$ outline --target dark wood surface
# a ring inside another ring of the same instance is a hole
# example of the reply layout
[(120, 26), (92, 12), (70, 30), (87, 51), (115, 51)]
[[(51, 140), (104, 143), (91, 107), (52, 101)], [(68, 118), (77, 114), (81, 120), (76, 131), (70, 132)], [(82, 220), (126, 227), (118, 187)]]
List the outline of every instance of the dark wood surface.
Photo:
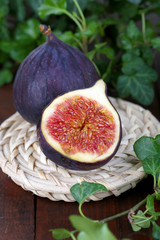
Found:
[[(54, 202), (47, 199), (36, 196), (32, 193), (24, 190), (19, 186), (18, 186), (5, 174), (0, 169), (0, 240), (49, 240), (53, 239), (49, 230), (55, 228), (65, 228), (72, 229), (70, 222), (69, 224), (68, 216), (74, 214), (78, 214), (78, 206), (77, 202), (71, 203), (60, 201)], [(118, 197), (112, 196), (97, 202), (88, 202), (83, 205), (83, 210), (86, 215), (94, 219), (101, 219), (118, 213), (127, 210), (146, 197), (148, 193), (152, 193), (152, 184), (153, 186), (152, 177), (148, 177), (143, 180), (133, 189), (129, 190)], [(119, 240), (124, 237), (134, 240), (152, 240), (151, 228), (134, 233), (127, 219), (127, 215), (122, 217), (108, 222), (110, 228)], [(4, 121), (8, 117), (15, 112), (13, 101), (12, 84), (9, 84), (0, 88), (0, 122)], [(155, 89), (156, 93), (154, 102), (148, 109), (160, 120), (160, 97), (159, 86), (156, 85)]]

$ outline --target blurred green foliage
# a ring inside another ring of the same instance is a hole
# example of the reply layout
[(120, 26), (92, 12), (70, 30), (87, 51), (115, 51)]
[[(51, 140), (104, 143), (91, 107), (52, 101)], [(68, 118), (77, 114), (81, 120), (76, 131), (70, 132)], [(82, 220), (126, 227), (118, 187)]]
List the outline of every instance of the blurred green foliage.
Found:
[(153, 84), (157, 79), (157, 72), (152, 68), (154, 53), (160, 50), (160, 45), (159, 26), (152, 23), (152, 16), (159, 18), (160, 12), (160, 0), (106, 0), (102, 1), (94, 0), (17, 0), (0, 0), (0, 63), (1, 67), (0, 74), (0, 86), (13, 81), (17, 69), (19, 65), (30, 52), (45, 41), (45, 37), (40, 33), (39, 28), (40, 23), (50, 25), (55, 35), (63, 41), (83, 51), (94, 64), (101, 77), (107, 82), (109, 91), (123, 98), (130, 96), (141, 104), (146, 105), (151, 104), (154, 98), (154, 91)]

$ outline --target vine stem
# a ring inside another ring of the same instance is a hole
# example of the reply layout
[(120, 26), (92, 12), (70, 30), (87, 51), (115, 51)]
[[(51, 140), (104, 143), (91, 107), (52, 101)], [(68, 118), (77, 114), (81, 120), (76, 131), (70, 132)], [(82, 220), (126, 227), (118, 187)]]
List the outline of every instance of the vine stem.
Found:
[(142, 31), (143, 39), (144, 43), (148, 42), (146, 40), (146, 25), (145, 16), (145, 12), (143, 11), (141, 12), (142, 26)]
[[(76, 6), (81, 18), (82, 28), (81, 32), (84, 33), (82, 32), (86, 30), (86, 21), (82, 10), (81, 9), (81, 8), (78, 2), (76, 1), (78, 0), (73, 0), (73, 1), (75, 5)], [(87, 53), (88, 50), (87, 45), (87, 37), (84, 35), (82, 35), (82, 49), (84, 53)]]
[(64, 14), (65, 14), (74, 21), (80, 30), (81, 31), (83, 31), (83, 29), (81, 25), (77, 19), (71, 14), (66, 10), (63, 10)]
[[(102, 222), (107, 222), (117, 218), (125, 215), (129, 213), (130, 212), (134, 212), (141, 206), (146, 203), (147, 199), (147, 197), (141, 201), (133, 207), (125, 211), (109, 217), (105, 218), (99, 221)], [(153, 193), (152, 196), (155, 196), (156, 194), (157, 193)]]
[(88, 219), (83, 213), (82, 210), (82, 204), (84, 203), (80, 203), (79, 206), (79, 212), (82, 217)]
[(74, 240), (76, 240), (75, 236), (73, 235), (75, 234), (71, 234), (71, 238)]
[(86, 21), (83, 13), (77, 1), (78, 0), (73, 0), (75, 4), (75, 5), (77, 8), (82, 20), (83, 25), (83, 29), (86, 30)]

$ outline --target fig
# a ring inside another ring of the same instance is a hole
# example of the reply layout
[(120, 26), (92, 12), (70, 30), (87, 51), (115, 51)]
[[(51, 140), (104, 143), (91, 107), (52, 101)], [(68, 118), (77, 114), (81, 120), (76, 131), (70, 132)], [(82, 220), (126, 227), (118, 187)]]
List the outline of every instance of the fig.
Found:
[(30, 53), (24, 60), (21, 64), (17, 72), (14, 83), (13, 90), (15, 108), (21, 115), (24, 119), (32, 123), (36, 123), (40, 120), (43, 109), (55, 98), (60, 95), (73, 90), (87, 88), (93, 85), (99, 78), (99, 76), (93, 64), (82, 52), (75, 48), (63, 42), (56, 37), (51, 30), (51, 28), (44, 25), (40, 25), (40, 31), (45, 34), (47, 39), (45, 43), (41, 45)]
[(37, 133), (40, 146), (44, 154), (51, 160), (57, 164), (69, 169), (76, 170), (90, 170), (98, 168), (108, 162), (115, 154), (119, 146), (121, 138), (121, 121), (118, 113), (110, 101), (107, 96), (107, 91), (105, 82), (100, 79), (92, 87), (84, 89), (75, 90), (64, 94), (54, 99), (44, 110), (42, 114), (41, 120), (37, 128)]

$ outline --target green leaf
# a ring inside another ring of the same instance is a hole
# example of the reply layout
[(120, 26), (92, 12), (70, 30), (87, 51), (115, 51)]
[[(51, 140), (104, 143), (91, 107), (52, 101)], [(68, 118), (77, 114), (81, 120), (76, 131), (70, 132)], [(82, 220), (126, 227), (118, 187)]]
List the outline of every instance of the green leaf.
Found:
[(6, 63), (9, 57), (9, 55), (7, 53), (0, 51), (0, 63)]
[(156, 199), (159, 200), (160, 200), (160, 192), (156, 192)]
[(103, 191), (107, 192), (108, 191), (104, 185), (96, 183), (92, 183), (83, 181), (81, 184), (78, 183), (72, 186), (70, 190), (71, 193), (75, 200), (79, 203), (83, 203), (85, 200), (86, 199), (90, 196), (96, 193), (97, 192)]
[(54, 34), (62, 41), (75, 47), (78, 47), (78, 42), (77, 44), (76, 38), (72, 31), (65, 31), (64, 33), (60, 31), (54, 31)]
[(31, 0), (26, 1), (28, 2), (28, 3), (34, 11), (37, 15), (37, 10), (44, 1), (45, 0), (33, 0), (35, 1)]
[(123, 49), (127, 50), (131, 50), (133, 47), (131, 40), (123, 33), (121, 35), (120, 33), (120, 38), (122, 46)]
[(138, 226), (134, 224), (131, 224), (131, 226), (133, 230), (133, 231), (137, 232), (137, 231), (141, 230), (141, 227)]
[(102, 24), (104, 29), (109, 26), (114, 25), (121, 24), (121, 20), (119, 19), (108, 17), (110, 18), (105, 18), (101, 20)]
[(126, 75), (122, 75), (118, 77), (117, 86), (117, 90), (119, 94), (120, 97), (124, 98), (129, 96), (131, 92), (131, 85), (130, 78)]
[(8, 27), (7, 28), (7, 23), (5, 18), (2, 18), (0, 21), (0, 39), (3, 40), (9, 40), (10, 36), (8, 35), (10, 35), (9, 32), (10, 34)]
[(136, 79), (137, 77), (139, 80), (139, 81), (147, 83), (153, 82), (157, 80), (157, 72), (150, 67), (146, 64), (145, 64), (144, 60), (130, 51), (129, 51), (124, 54), (123, 53), (122, 60), (123, 61), (122, 72), (126, 75), (136, 75)]
[(141, 55), (146, 64), (148, 64), (150, 67), (153, 63), (153, 54), (151, 48), (149, 48), (149, 47), (145, 45), (141, 45), (140, 47)]
[(126, 0), (129, 2), (135, 4), (139, 4), (143, 1), (141, 0)]
[(152, 155), (147, 157), (143, 160), (142, 160), (144, 171), (149, 174), (152, 174), (153, 176), (159, 173), (160, 171), (160, 155), (158, 154), (154, 155)]
[(38, 12), (40, 17), (43, 18), (52, 14), (59, 15), (63, 14), (66, 9), (67, 6), (66, 1), (67, 0), (45, 0), (43, 4), (38, 8)]
[(151, 21), (147, 21), (149, 22), (146, 21), (146, 31), (145, 30), (146, 40), (149, 42), (151, 42), (154, 37), (155, 39), (155, 31)]
[(137, 15), (138, 7), (138, 5), (125, 1), (124, 0), (122, 5), (122, 3), (121, 0), (119, 4), (118, 3), (116, 8), (115, 7), (114, 5), (114, 9), (116, 9), (117, 7), (117, 11), (121, 17), (123, 17), (124, 20), (127, 21)]
[(12, 71), (6, 70), (8, 69), (4, 69), (0, 71), (0, 86), (5, 85), (3, 84), (10, 83), (12, 80), (13, 76), (11, 72)]
[(91, 240), (90, 236), (86, 233), (84, 232), (80, 232), (78, 235), (77, 240)]
[(157, 144), (160, 146), (160, 134), (156, 135), (155, 139)]
[(141, 36), (142, 35), (141, 32), (136, 25), (133, 20), (129, 22), (128, 27), (127, 25), (126, 33), (129, 39), (134, 40), (138, 40)]
[(82, 216), (73, 215), (69, 217), (69, 218), (73, 226), (76, 230), (80, 231), (80, 233), (77, 239), (80, 240), (95, 240), (99, 239), (104, 240), (108, 239), (111, 240), (116, 240), (115, 236), (112, 233), (109, 229), (106, 223), (102, 223), (95, 221), (94, 221), (90, 219), (81, 217)]
[[(150, 105), (152, 102), (154, 97), (154, 93), (153, 86), (149, 83), (144, 84), (143, 80), (143, 79), (142, 78), (139, 82), (138, 75), (134, 74), (136, 75), (131, 76), (123, 75), (119, 76), (117, 83), (117, 90), (119, 94), (120, 97), (127, 97), (130, 93), (132, 97), (140, 103), (144, 105)], [(145, 79), (144, 79), (145, 82), (147, 80)], [(143, 73), (142, 74), (143, 76)], [(145, 73), (144, 74), (145, 76)]]
[(106, 46), (100, 49), (97, 49), (97, 51), (98, 53), (106, 55), (109, 59), (114, 59), (115, 54), (114, 53), (114, 49), (109, 46)]
[(86, 30), (81, 33), (83, 35), (87, 36), (88, 37), (92, 37), (97, 34), (98, 34), (98, 25), (97, 24), (98, 18), (96, 22), (95, 18), (93, 19), (92, 19), (91, 19), (87, 21), (87, 25)]
[(134, 220), (134, 224), (133, 222), (132, 227), (134, 231), (138, 231), (142, 228), (148, 228), (150, 227), (150, 223), (151, 221), (150, 217), (146, 217), (142, 211), (140, 210), (139, 210), (136, 215), (132, 215), (132, 216)]
[(147, 157), (155, 155), (160, 154), (160, 135), (158, 135), (154, 138), (146, 136), (144, 136), (140, 138), (135, 142), (133, 147), (135, 152), (137, 156), (141, 161), (145, 159)]
[(123, 55), (122, 58), (123, 64), (122, 69), (122, 73), (123, 71), (124, 75), (120, 75), (117, 81), (117, 90), (119, 94), (120, 97), (125, 97), (131, 94), (132, 97), (139, 102), (144, 105), (148, 105), (152, 103), (154, 96), (154, 91), (153, 87), (151, 83), (157, 80), (157, 72), (147, 65), (143, 60), (143, 59), (132, 53), (132, 51), (129, 51)]
[(19, 25), (18, 26), (15, 32), (15, 38), (12, 40), (5, 41), (5, 40), (0, 41), (0, 49), (5, 52), (9, 54), (10, 54), (11, 58), (16, 61), (21, 62), (31, 51), (37, 47), (37, 45), (36, 40), (40, 38), (39, 37), (41, 34), (39, 30), (39, 21), (36, 19), (30, 19), (26, 21), (26, 22)]
[(15, 39), (17, 40), (29, 42), (31, 38), (31, 40), (35, 40), (39, 37), (41, 33), (40, 34), (39, 27), (40, 23), (37, 19), (31, 18), (30, 19), (26, 21), (26, 22), (19, 25), (15, 32)]
[(57, 229), (50, 230), (52, 233), (52, 237), (54, 237), (56, 239), (64, 239), (68, 238), (73, 234), (71, 232), (66, 229), (62, 228)]
[(160, 50), (160, 37), (155, 37), (157, 38), (153, 38), (151, 41), (151, 43), (154, 49), (155, 48), (156, 50)]
[(4, 0), (0, 0), (0, 7), (1, 5), (0, 10), (0, 19), (3, 17), (8, 14), (9, 10), (8, 4), (7, 1)]
[(16, 6), (16, 12), (17, 18), (19, 21), (23, 21), (25, 18), (26, 12), (24, 2), (24, 0), (15, 0)]
[(154, 196), (150, 195), (147, 196), (146, 208), (150, 214), (154, 214), (155, 213), (154, 202)]
[(153, 226), (153, 230), (152, 235), (154, 239), (160, 239), (160, 226), (154, 221), (152, 222)]

